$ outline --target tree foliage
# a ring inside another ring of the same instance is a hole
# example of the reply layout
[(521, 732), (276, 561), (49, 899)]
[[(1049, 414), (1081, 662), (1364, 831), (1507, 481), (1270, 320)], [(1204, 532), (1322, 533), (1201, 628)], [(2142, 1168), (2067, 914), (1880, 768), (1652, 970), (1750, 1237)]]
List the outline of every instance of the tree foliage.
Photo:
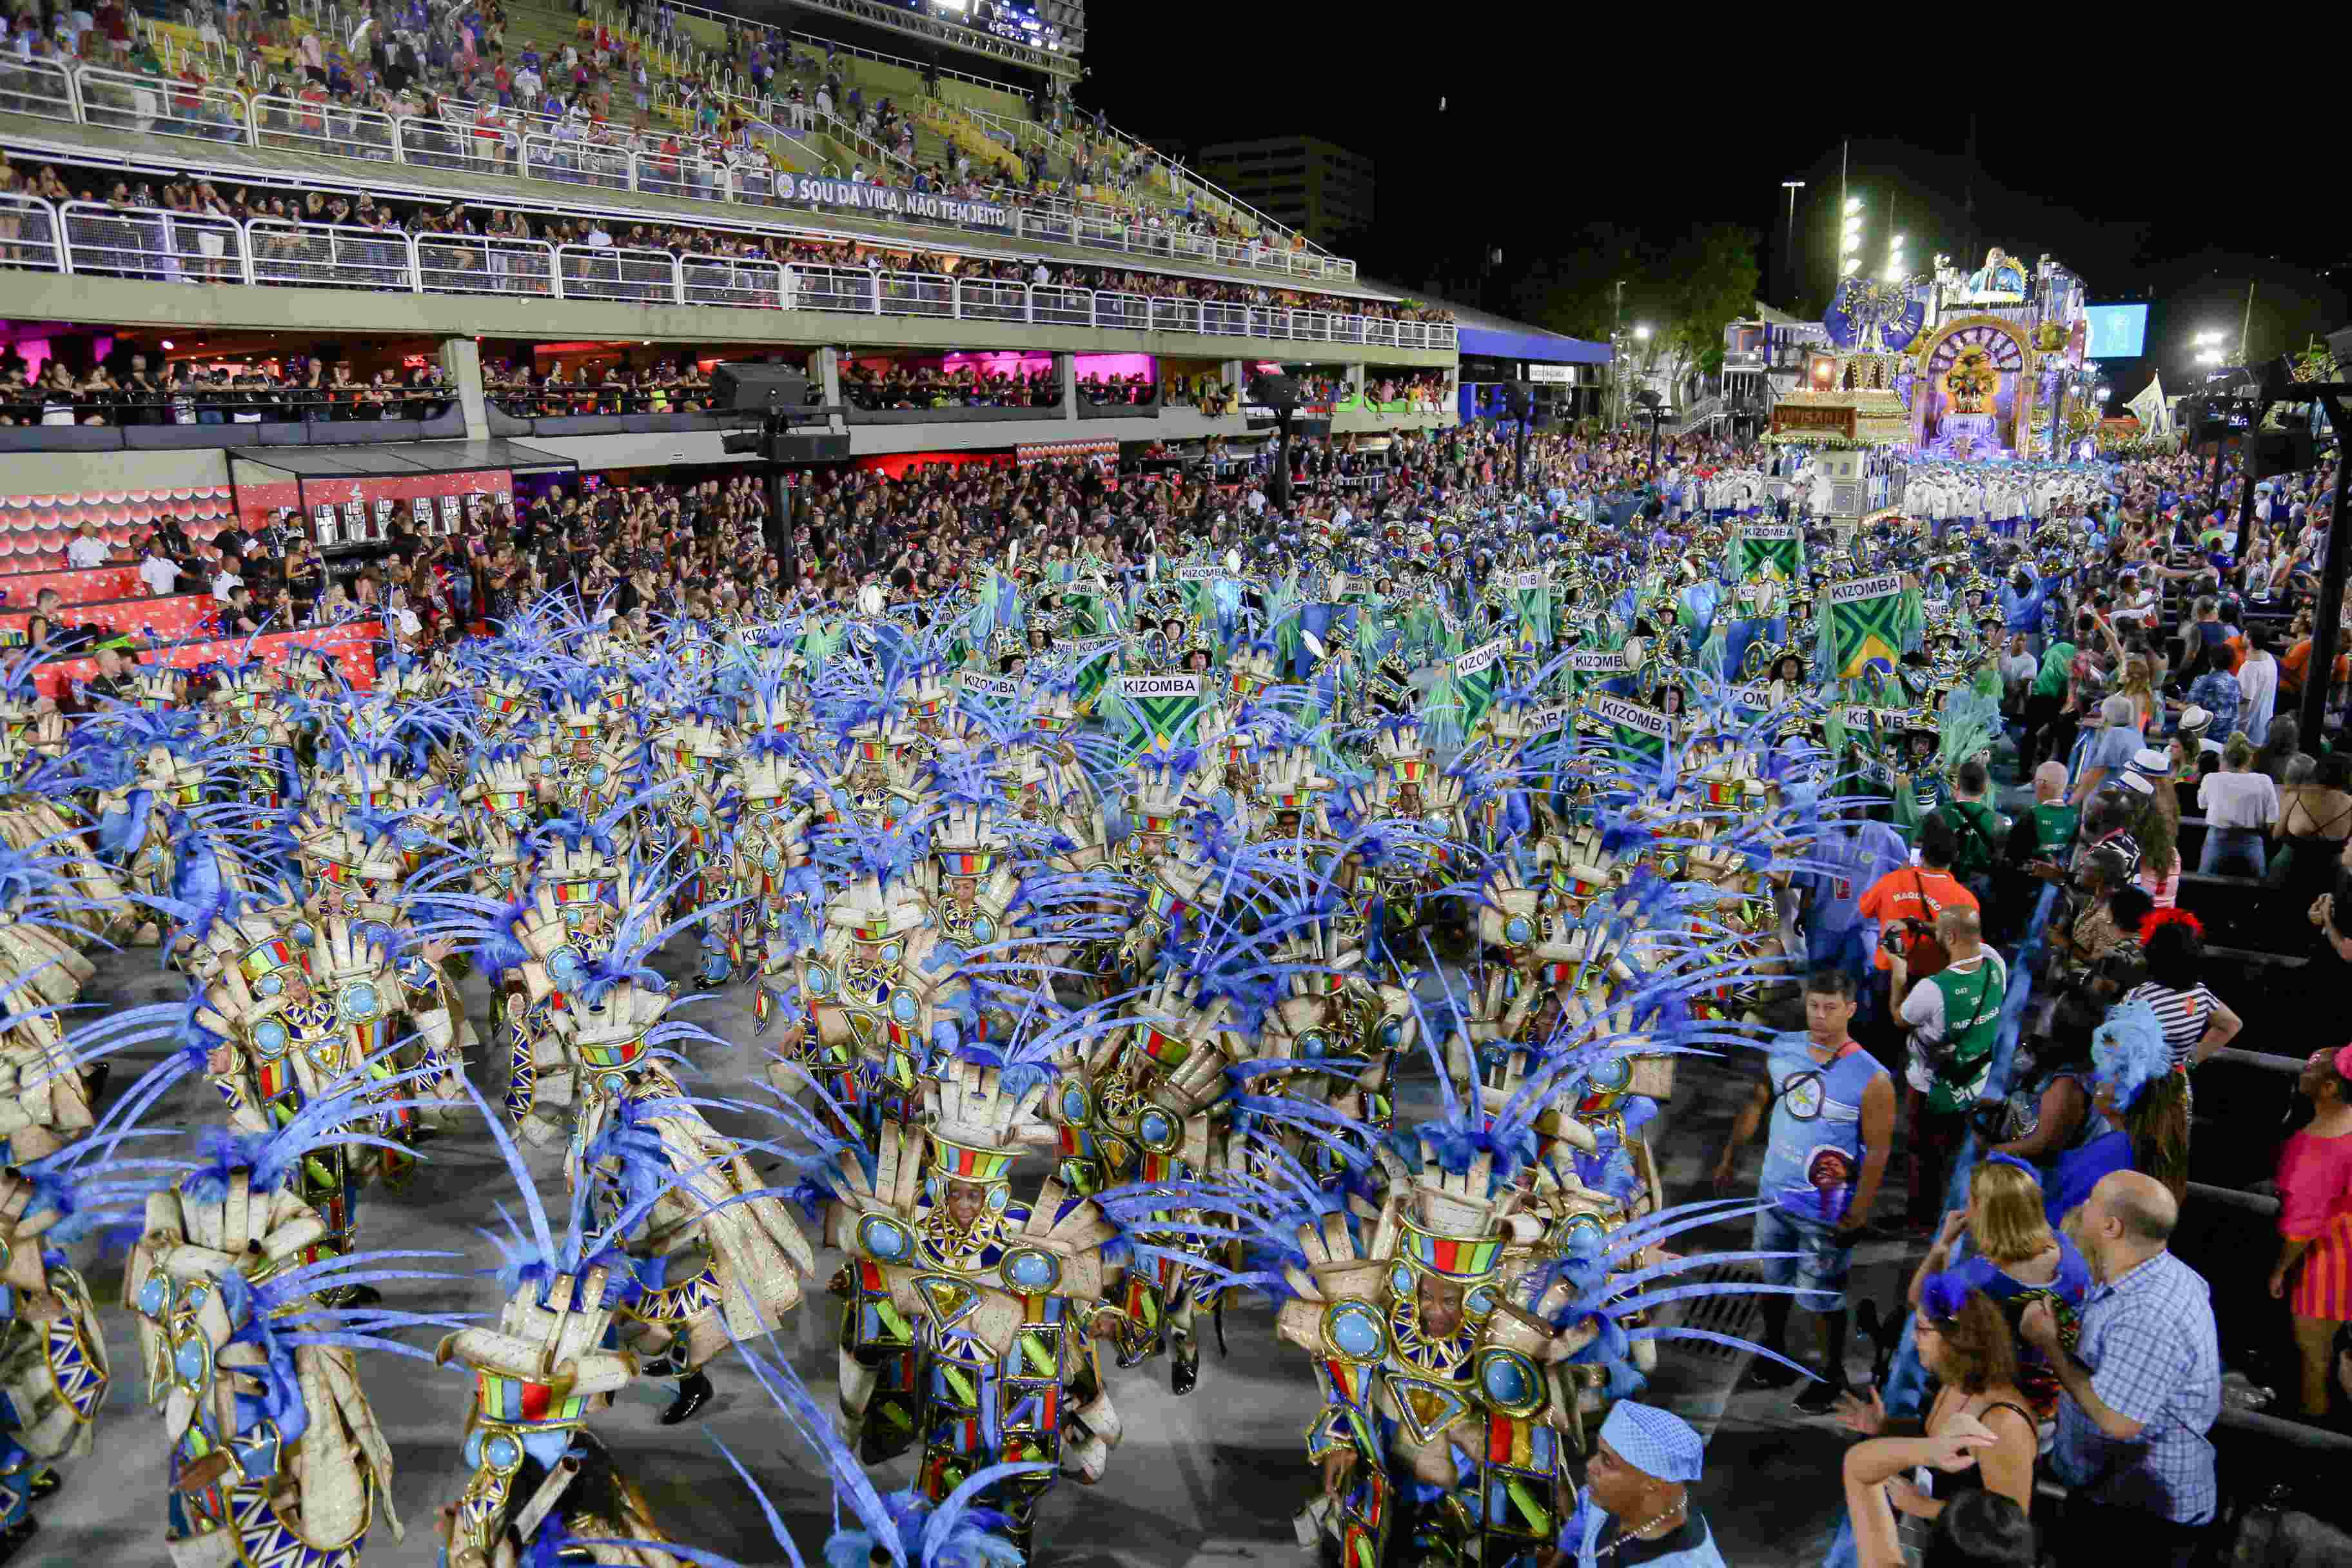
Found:
[(1666, 243), (1648, 242), (1614, 226), (1598, 225), (1522, 276), (1512, 291), (1515, 312), (1538, 326), (1582, 339), (1606, 341), (1615, 328), (1648, 325), (1652, 334), (1635, 352), (1643, 368), (1676, 375), (1718, 364), (1725, 325), (1751, 312), (1760, 281), (1757, 235), (1735, 225), (1717, 223), (1696, 227)]

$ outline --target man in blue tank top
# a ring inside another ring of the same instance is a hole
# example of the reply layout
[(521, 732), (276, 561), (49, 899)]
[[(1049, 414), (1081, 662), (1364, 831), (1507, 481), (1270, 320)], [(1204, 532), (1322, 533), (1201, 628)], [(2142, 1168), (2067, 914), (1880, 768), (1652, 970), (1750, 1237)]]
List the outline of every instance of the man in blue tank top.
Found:
[[(1714, 1174), (1718, 1193), (1736, 1184), (1735, 1157), (1769, 1117), (1767, 1148), (1757, 1196), (1772, 1205), (1756, 1215), (1753, 1246), (1759, 1251), (1794, 1254), (1762, 1263), (1767, 1284), (1801, 1286), (1802, 1294), (1761, 1296), (1765, 1347), (1785, 1355), (1790, 1302), (1799, 1301), (1820, 1317), (1824, 1350), (1822, 1376), (1798, 1397), (1799, 1407), (1813, 1414), (1828, 1410), (1845, 1385), (1844, 1357), (1849, 1319), (1844, 1292), (1854, 1234), (1866, 1223), (1877, 1196), (1889, 1153), (1895, 1107), (1892, 1076), (1849, 1035), (1857, 1000), (1853, 977), (1843, 969), (1825, 966), (1811, 970), (1805, 985), (1806, 1030), (1776, 1035), (1768, 1048), (1767, 1077), (1743, 1106)], [(1748, 1376), (1751, 1386), (1784, 1388), (1799, 1375), (1780, 1363), (1759, 1359)]]

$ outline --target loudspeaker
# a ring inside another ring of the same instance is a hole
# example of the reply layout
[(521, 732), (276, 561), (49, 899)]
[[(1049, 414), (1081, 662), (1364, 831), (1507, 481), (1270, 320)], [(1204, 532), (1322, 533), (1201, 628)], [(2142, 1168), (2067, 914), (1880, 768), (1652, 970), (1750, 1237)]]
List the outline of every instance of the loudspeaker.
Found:
[(796, 407), (805, 405), (809, 379), (804, 371), (789, 366), (751, 363), (719, 364), (712, 374), (712, 395), (719, 411), (763, 413), (773, 407)]
[(1533, 396), (1532, 383), (1521, 380), (1503, 384), (1504, 406), (1511, 417), (1523, 420), (1528, 417), (1532, 407)]
[(781, 463), (801, 463), (844, 460), (850, 456), (851, 437), (846, 432), (836, 434), (820, 432), (805, 433), (780, 434), (776, 438), (772, 460)]
[(2307, 417), (2297, 426), (2259, 430), (2254, 435), (2251, 462), (2252, 477), (2257, 480), (2308, 470), (2317, 466), (2315, 445)]
[(1300, 389), (1296, 379), (1286, 374), (1258, 374), (1250, 378), (1246, 389), (1249, 401), (1265, 405), (1277, 413), (1296, 410), (1301, 403)]

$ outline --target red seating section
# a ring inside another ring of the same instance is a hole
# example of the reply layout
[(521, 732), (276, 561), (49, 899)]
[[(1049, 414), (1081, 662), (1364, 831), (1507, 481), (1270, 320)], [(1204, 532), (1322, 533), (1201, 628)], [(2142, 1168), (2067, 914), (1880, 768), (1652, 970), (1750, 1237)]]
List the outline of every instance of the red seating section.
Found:
[[(333, 659), (353, 688), (372, 689), (375, 667), (369, 644), (383, 637), (382, 623), (371, 621), (265, 635), (254, 640), (253, 653), (275, 666), (298, 649), (313, 649)], [(243, 656), (247, 640), (239, 637), (142, 651), (135, 657), (140, 664), (190, 668)], [(58, 699), (68, 681), (87, 681), (97, 673), (94, 658), (51, 662), (35, 668), (34, 679), (42, 695)]]
[[(67, 549), (83, 522), (96, 522), (100, 539), (117, 550), (131, 545), (135, 532), (167, 515), (178, 518), (191, 539), (204, 542), (235, 524), (231, 488), (224, 485), (175, 489), (135, 490), (73, 495), (0, 495), (0, 569), (22, 573), (65, 568)], [(119, 592), (92, 596), (122, 597)], [(10, 604), (19, 603), (12, 591)]]
[(134, 566), (123, 565), (93, 568), (29, 571), (0, 576), (0, 609), (31, 612), (41, 591), (54, 588), (68, 605), (138, 596), (143, 589)]
[[(195, 636), (216, 603), (209, 594), (188, 594), (162, 598), (127, 598), (98, 603), (67, 601), (60, 618), (69, 623), (97, 626), (161, 642), (179, 641)], [(26, 608), (0, 610), (0, 627), (22, 633), (34, 613), (27, 603)], [(8, 603), (12, 606), (19, 602), (12, 592)], [(93, 576), (112, 569), (100, 569)]]

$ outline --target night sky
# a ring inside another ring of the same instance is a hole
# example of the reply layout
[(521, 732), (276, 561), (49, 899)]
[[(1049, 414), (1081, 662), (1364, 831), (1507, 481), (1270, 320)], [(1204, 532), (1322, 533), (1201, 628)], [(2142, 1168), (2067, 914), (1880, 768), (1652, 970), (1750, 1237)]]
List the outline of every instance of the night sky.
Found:
[[(2136, 37), (2063, 42), (2030, 26), (1996, 27), (2011, 45), (1954, 44), (1941, 59), (1905, 25), (1841, 46), (1865, 13), (1819, 13), (1798, 27), (1705, 7), (1675, 6), (1676, 26), (1623, 35), (1621, 22), (1576, 7), (1570, 26), (1528, 26), (1538, 5), (1369, 6), (1099, 0), (1088, 8), (1090, 78), (1077, 96), (1144, 140), (1185, 145), (1276, 133), (1314, 132), (1373, 157), (1379, 168), (1377, 231), (1360, 258), (1368, 275), (1416, 286), (1463, 270), (1486, 245), (1503, 248), (1508, 270), (1559, 247), (1596, 219), (1669, 240), (1692, 222), (1733, 221), (1760, 234), (1768, 300), (1790, 302), (1780, 276), (1786, 179), (1800, 179), (1796, 248), (1807, 270), (1794, 302), (1815, 314), (1832, 280), (1841, 139), (1853, 138), (1849, 189), (1868, 205), (1867, 258), (1883, 262), (1890, 199), (1913, 267), (1967, 249), (1969, 109), (1978, 121), (1973, 269), (1990, 243), (2031, 261), (2047, 251), (2087, 279), (2093, 301), (2150, 300), (2149, 361), (2109, 367), (2122, 396), (2137, 391), (2158, 364), (2171, 391), (2189, 374), (2189, 338), (2204, 327), (2238, 330), (2249, 277), (2256, 279), (2253, 350), (2274, 353), (2352, 321), (2352, 224), (2340, 195), (2346, 123), (2325, 69), (2303, 90), (2273, 77), (2243, 100), (2235, 88), (2192, 103), (2194, 30), (2117, 16), (2111, 30)], [(1869, 57), (1858, 74), (1892, 84), (1886, 91), (1838, 87), (1840, 49)]]

